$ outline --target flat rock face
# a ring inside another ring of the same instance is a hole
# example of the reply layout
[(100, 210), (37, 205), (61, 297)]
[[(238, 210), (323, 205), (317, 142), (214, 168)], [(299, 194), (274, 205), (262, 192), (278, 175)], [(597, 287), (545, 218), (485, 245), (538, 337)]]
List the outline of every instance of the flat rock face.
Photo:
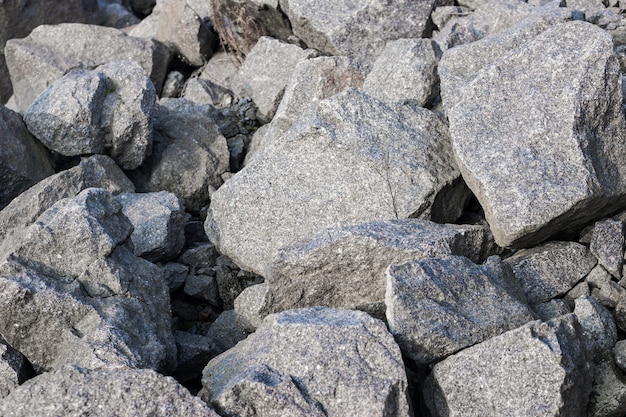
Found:
[(584, 415), (592, 380), (591, 369), (582, 339), (580, 326), (573, 315), (567, 315), (546, 323), (535, 321), (466, 349), (438, 363), (427, 378), (424, 398), (431, 412), (436, 416), (525, 416), (532, 415), (569, 416)]
[[(362, 312), (318, 308), (296, 309), (267, 317), (260, 328), (237, 346), (212, 360), (204, 370), (202, 397), (224, 415), (247, 415), (344, 416), (348, 415), (377, 416), (407, 416), (409, 411), (406, 393), (407, 383), (399, 349), (381, 321), (372, 318)], [(254, 414), (244, 410), (258, 410)]]
[(20, 115), (0, 104), (0, 211), (22, 192), (40, 180), (54, 174), (51, 158), (45, 149), (29, 132)]
[(280, 0), (279, 4), (291, 22), (293, 33), (304, 41), (309, 47), (317, 49), (328, 55), (346, 55), (356, 59), (369, 69), (375, 59), (384, 47), (386, 41), (404, 38), (421, 38), (425, 30), (428, 18), (436, 5), (452, 4), (452, 1), (430, 0), (396, 0), (384, 2), (370, 0), (356, 3), (346, 0), (337, 1), (333, 0)]
[(439, 194), (453, 195), (457, 192), (455, 180), (459, 177), (450, 150), (446, 127), (433, 112), (423, 109), (404, 107), (391, 107), (358, 90), (350, 89), (345, 92), (321, 101), (312, 113), (298, 122), (272, 147), (265, 150), (263, 158), (254, 158), (249, 164), (214, 193), (205, 224), (207, 234), (220, 250), (242, 267), (262, 275), (268, 275), (268, 265), (278, 249), (310, 238), (326, 228), (348, 226), (375, 220), (415, 217), (444, 221), (459, 217), (459, 206), (438, 204)]
[(585, 246), (574, 242), (551, 242), (532, 248), (519, 251), (504, 261), (510, 265), (529, 303), (534, 304), (539, 304), (564, 294), (589, 274), (597, 262), (595, 258)]
[(9, 343), (28, 357), (38, 371), (57, 369), (64, 364), (74, 364), (93, 369), (114, 366), (146, 367), (167, 372), (175, 367), (175, 346), (171, 331), (169, 297), (167, 286), (159, 268), (145, 260), (136, 257), (123, 244), (132, 232), (132, 223), (121, 213), (121, 205), (107, 190), (88, 188), (75, 197), (60, 200), (40, 215), (33, 224), (5, 239), (0, 246), (0, 312), (0, 331)]
[(97, 153), (110, 155), (122, 169), (136, 169), (151, 151), (153, 130), (152, 121), (155, 106), (156, 94), (154, 86), (143, 69), (134, 61), (117, 61), (100, 66), (94, 71), (76, 70), (69, 73), (42, 92), (25, 112), (24, 119), (30, 131), (48, 148), (66, 156), (71, 156)]
[(7, 417), (24, 417), (38, 415), (78, 416), (83, 415), (98, 417), (117, 415), (131, 415), (132, 411), (156, 417), (178, 416), (201, 417), (219, 417), (216, 413), (198, 398), (193, 396), (173, 379), (159, 374), (151, 370), (120, 368), (104, 370), (89, 370), (74, 366), (68, 366), (55, 371), (42, 374), (13, 390), (10, 395), (0, 402), (0, 414)]
[(461, 255), (480, 260), (492, 249), (490, 232), (484, 226), (472, 226), (441, 225), (424, 220), (404, 219), (391, 221), (378, 221), (335, 229), (328, 229), (321, 232), (308, 242), (280, 249), (271, 264), (270, 273), (264, 281), (268, 288), (262, 311), (268, 314), (293, 308), (318, 305), (339, 308), (357, 308), (372, 312), (384, 310), (385, 288), (385, 271), (390, 264), (436, 256)]
[(473, 264), (468, 258), (452, 256), (443, 258), (433, 258), (390, 265), (387, 270), (386, 315), (390, 330), (404, 354), (420, 365), (435, 362), (462, 349), (501, 334), (535, 319), (535, 315), (527, 304), (511, 271), (498, 257), (492, 257), (483, 265)]
[(163, 82), (168, 61), (166, 51), (153, 40), (149, 40), (131, 37), (116, 29), (91, 25), (67, 23), (53, 26), (40, 26), (33, 30), (26, 38), (9, 40), (5, 49), (7, 64), (13, 86), (16, 105), (21, 109), (26, 109), (40, 93), (70, 70), (74, 68), (92, 69), (100, 65), (115, 61), (130, 59), (139, 64), (150, 77), (158, 92)]
[[(466, 65), (474, 70), (474, 76), (463, 84), (448, 69), (440, 71), (443, 98), (449, 120), (454, 150), (464, 179), (480, 201), (498, 245), (522, 247), (616, 210), (626, 199), (626, 129), (621, 108), (622, 97), (619, 65), (614, 55), (612, 37), (604, 31), (586, 22), (571, 22), (556, 25), (522, 43), (503, 55), (484, 63), (461, 61), (469, 52), (455, 54), (455, 48), (444, 54), (440, 67)], [(457, 49), (472, 48), (483, 41)], [(522, 26), (522, 33), (529, 28)]]

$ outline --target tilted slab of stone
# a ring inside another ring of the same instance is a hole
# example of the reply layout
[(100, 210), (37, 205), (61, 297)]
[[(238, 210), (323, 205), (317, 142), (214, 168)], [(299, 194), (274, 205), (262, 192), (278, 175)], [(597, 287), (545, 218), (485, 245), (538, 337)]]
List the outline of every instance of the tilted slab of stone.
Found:
[(347, 226), (376, 220), (415, 217), (449, 222), (460, 215), (462, 204), (450, 204), (449, 199), (459, 193), (458, 171), (452, 158), (446, 127), (435, 114), (425, 109), (406, 107), (392, 107), (356, 89), (350, 89), (320, 102), (316, 109), (293, 126), (275, 145), (265, 149), (263, 158), (255, 158), (213, 194), (205, 225), (207, 234), (219, 250), (244, 268), (265, 276), (269, 274), (268, 265), (279, 248), (307, 240), (326, 228)]
[(46, 150), (29, 132), (20, 115), (0, 104), (0, 211), (22, 192), (44, 178), (54, 174), (51, 158)]
[(387, 268), (386, 315), (390, 330), (404, 354), (420, 365), (436, 362), (462, 349), (501, 334), (535, 319), (535, 315), (529, 307), (509, 267), (497, 257), (492, 257), (483, 265), (476, 265), (465, 257), (452, 256), (441, 258), (430, 258), (391, 265)]
[(176, 366), (176, 352), (171, 329), (171, 318), (168, 289), (160, 269), (152, 263), (137, 257), (123, 244), (131, 235), (132, 225), (122, 213), (120, 203), (107, 190), (88, 188), (73, 198), (61, 199), (38, 217), (36, 222), (1, 242), (0, 251), (0, 332), (11, 345), (26, 355), (38, 371), (54, 369), (66, 364), (74, 364), (92, 369), (113, 366), (146, 367), (168, 372)]
[(132, 60), (139, 64), (149, 76), (159, 92), (165, 76), (169, 52), (155, 41), (132, 37), (117, 29), (91, 25), (67, 23), (53, 26), (42, 25), (36, 28), (25, 38), (8, 40), (5, 50), (6, 59), (14, 90), (14, 95), (17, 106), (21, 109), (26, 109), (40, 93), (70, 70), (76, 68), (92, 69), (100, 65), (119, 60)]
[(589, 358), (581, 334), (581, 328), (573, 313), (546, 323), (535, 321), (466, 349), (436, 364), (427, 379), (424, 394), (425, 402), (434, 416), (462, 417), (471, 416), (573, 416), (584, 415), (591, 388), (592, 374)]
[(90, 370), (75, 366), (67, 366), (55, 371), (42, 374), (15, 389), (8, 397), (0, 401), (0, 414), (6, 417), (25, 417), (37, 415), (75, 417), (88, 415), (94, 417), (145, 415), (157, 417), (184, 416), (193, 417), (219, 417), (214, 411), (199, 399), (193, 396), (172, 378), (161, 375), (151, 370), (143, 370), (123, 368), (99, 370)]
[(261, 311), (264, 315), (293, 308), (319, 305), (338, 308), (357, 308), (372, 312), (384, 310), (386, 280), (385, 271), (390, 264), (436, 256), (463, 255), (478, 261), (483, 259), (493, 248), (490, 232), (486, 226), (471, 226), (441, 225), (426, 220), (405, 219), (388, 221), (378, 221), (335, 229), (329, 229), (321, 232), (308, 242), (280, 249), (272, 262), (269, 273), (264, 280), (268, 288)]
[(154, 86), (143, 69), (134, 61), (117, 61), (100, 66), (93, 71), (83, 70), (75, 70), (64, 76), (41, 93), (24, 113), (24, 119), (31, 133), (50, 149), (66, 156), (71, 156), (97, 153), (110, 155), (122, 169), (136, 169), (151, 151), (153, 131), (152, 120), (157, 95)]
[(539, 304), (564, 294), (571, 289), (591, 272), (597, 261), (586, 247), (574, 242), (550, 242), (533, 248), (521, 250), (505, 260), (506, 263), (510, 264), (517, 279), (529, 303), (534, 304)]
[(583, 22), (570, 22), (555, 25), (515, 47), (496, 59), (474, 61), (471, 65), (455, 53), (445, 54), (439, 67), (466, 65), (475, 69), (475, 76), (464, 84), (440, 71), (444, 103), (449, 120), (454, 152), (467, 185), (472, 189), (483, 207), (497, 243), (502, 246), (523, 247), (546, 238), (560, 231), (581, 226), (589, 221), (614, 212), (626, 203), (626, 125), (622, 111), (621, 75), (610, 35), (596, 26)]
[(153, 151), (142, 167), (129, 174), (140, 192), (149, 192), (168, 191), (176, 195), (188, 210), (197, 211), (209, 204), (210, 190), (220, 186), (223, 182), (221, 175), (229, 169), (229, 153), (226, 140), (211, 117), (213, 108), (209, 105), (200, 105), (184, 99), (167, 99), (160, 102), (156, 108), (154, 122), (155, 134)]
[(228, 415), (245, 415), (244, 410), (257, 409), (257, 415), (270, 416), (290, 415), (299, 416), (405, 416), (409, 413), (406, 376), (399, 349), (383, 323), (362, 312), (318, 307), (292, 310), (267, 317), (257, 331), (231, 349), (210, 361), (203, 373), (201, 396), (221, 413)]
[(32, 368), (25, 357), (19, 352), (6, 343), (4, 339), (0, 337), (0, 399), (6, 397), (13, 389), (33, 376)]
[(305, 42), (309, 47), (317, 49), (328, 55), (346, 55), (356, 59), (367, 68), (371, 68), (373, 62), (385, 45), (386, 41), (404, 38), (421, 38), (426, 30), (429, 17), (435, 6), (454, 3), (446, 0), (395, 0), (384, 2), (369, 0), (356, 3), (344, 0), (280, 0), (279, 4), (291, 23), (293, 33)]
[(598, 260), (599, 264), (603, 266), (612, 276), (619, 280), (622, 276), (622, 270), (624, 262), (624, 254), (626, 243), (626, 228), (622, 220), (607, 219), (596, 223), (593, 229), (590, 245), (590, 251)]

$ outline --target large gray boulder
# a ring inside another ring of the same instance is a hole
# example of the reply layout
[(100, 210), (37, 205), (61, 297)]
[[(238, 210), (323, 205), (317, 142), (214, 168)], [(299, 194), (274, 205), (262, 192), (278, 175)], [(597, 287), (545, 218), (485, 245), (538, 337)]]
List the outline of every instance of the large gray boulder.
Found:
[(71, 156), (97, 153), (110, 155), (120, 167), (127, 170), (137, 168), (151, 151), (153, 131), (152, 120), (156, 98), (156, 92), (153, 84), (143, 69), (134, 61), (117, 61), (97, 67), (94, 71), (82, 70), (75, 70), (66, 75), (42, 92), (29, 107), (24, 114), (24, 119), (30, 131), (47, 147), (65, 156)]
[(573, 242), (556, 242), (551, 242), (529, 249), (521, 250), (505, 260), (511, 267), (528, 301), (533, 305), (543, 303), (566, 293), (590, 273), (597, 262), (586, 246)]
[(359, 2), (327, 0), (280, 0), (279, 4), (291, 22), (293, 33), (305, 42), (309, 47), (317, 49), (328, 55), (346, 55), (359, 61), (364, 67), (369, 68), (385, 46), (386, 41), (404, 38), (421, 38), (427, 28), (427, 22), (431, 13), (436, 6), (454, 3), (446, 0), (395, 0), (384, 2), (373, 0)]
[[(583, 22), (569, 22), (555, 25), (538, 34), (539, 26), (517, 25), (515, 31), (503, 35), (503, 43), (481, 59), (474, 57), (497, 42), (498, 36), (445, 52), (439, 65), (443, 101), (449, 119), (454, 151), (464, 179), (480, 201), (498, 244), (502, 246), (524, 247), (545, 239), (562, 230), (574, 228), (615, 211), (626, 203), (626, 127), (622, 111), (621, 77), (611, 36), (596, 26)], [(519, 42), (511, 45), (512, 36)]]
[(373, 96), (387, 102), (412, 103), (424, 107), (439, 93), (439, 78), (437, 72), (437, 66), (442, 53), (437, 43), (429, 39), (400, 39), (387, 43), (364, 82), (363, 89)]
[(115, 61), (131, 59), (139, 64), (150, 77), (158, 92), (163, 82), (169, 58), (169, 52), (161, 45), (153, 40), (132, 37), (117, 29), (91, 25), (67, 23), (53, 26), (39, 26), (23, 39), (13, 39), (7, 42), (5, 50), (7, 65), (13, 86), (15, 102), (19, 109), (26, 109), (41, 92), (72, 69), (78, 68), (93, 69), (100, 65)]
[(51, 158), (45, 149), (29, 132), (20, 115), (0, 104), (0, 211), (22, 192), (44, 178), (54, 174)]
[(203, 373), (201, 396), (224, 415), (269, 416), (291, 415), (296, 416), (406, 416), (410, 413), (407, 398), (407, 382), (400, 351), (383, 323), (362, 312), (318, 308), (292, 310), (267, 317), (259, 329), (238, 345), (209, 362)]
[(268, 264), (279, 248), (310, 239), (325, 228), (347, 226), (377, 220), (414, 217), (449, 222), (460, 215), (463, 203), (452, 203), (464, 189), (457, 183), (458, 171), (452, 158), (446, 127), (435, 114), (426, 109), (390, 106), (356, 89), (350, 89), (320, 102), (316, 109), (304, 117), (269, 148), (265, 149), (263, 158), (255, 158), (213, 194), (205, 225), (207, 235), (223, 254), (227, 255), (243, 268), (264, 276), (269, 275)]
[(581, 416), (585, 413), (591, 387), (592, 376), (589, 355), (582, 340), (581, 328), (574, 315), (570, 314), (548, 322), (535, 321), (468, 348), (436, 364), (425, 382), (424, 399), (431, 413), (437, 417), (450, 416)]
[(0, 414), (6, 417), (55, 416), (77, 417), (86, 415), (94, 417), (150, 415), (156, 417), (182, 416), (195, 417), (219, 417), (214, 411), (199, 399), (193, 396), (172, 378), (161, 375), (151, 370), (143, 370), (123, 368), (96, 370), (90, 370), (75, 366), (68, 366), (55, 371), (42, 374), (15, 389), (8, 397), (0, 401)]
[(526, 301), (509, 267), (497, 257), (492, 257), (483, 265), (476, 265), (465, 257), (452, 256), (443, 258), (431, 258), (390, 265), (387, 270), (386, 315), (389, 328), (404, 354), (420, 365), (436, 362), (462, 349), (501, 334), (524, 324), (536, 318)]
[(122, 206), (111, 193), (103, 189), (88, 188), (75, 197), (60, 200), (39, 216), (35, 222), (2, 242), (0, 249), (0, 332), (12, 346), (27, 356), (38, 371), (57, 369), (64, 364), (74, 364), (91, 369), (115, 366), (145, 367), (168, 372), (176, 366), (176, 351), (171, 331), (171, 319), (168, 289), (160, 269), (152, 263), (136, 257), (124, 244), (132, 233), (132, 224), (122, 213)]
[(390, 264), (431, 257), (451, 255), (462, 255), (473, 258), (477, 262), (483, 259), (494, 248), (488, 228), (484, 226), (470, 226), (440, 225), (426, 220), (402, 219), (403, 220), (378, 221), (322, 231), (309, 241), (280, 249), (272, 262), (264, 284), (268, 287), (260, 314), (265, 315), (293, 308), (317, 305), (338, 308), (356, 308), (365, 310), (383, 317), (386, 284), (385, 271)]
[(229, 153), (226, 140), (222, 135), (212, 118), (213, 107), (209, 105), (201, 105), (182, 99), (166, 99), (156, 107), (154, 123), (155, 135), (153, 152), (144, 165), (134, 172), (129, 174), (140, 192), (168, 191), (176, 195), (187, 210), (196, 211), (209, 204), (211, 190), (220, 187), (223, 182), (221, 175), (229, 169)]

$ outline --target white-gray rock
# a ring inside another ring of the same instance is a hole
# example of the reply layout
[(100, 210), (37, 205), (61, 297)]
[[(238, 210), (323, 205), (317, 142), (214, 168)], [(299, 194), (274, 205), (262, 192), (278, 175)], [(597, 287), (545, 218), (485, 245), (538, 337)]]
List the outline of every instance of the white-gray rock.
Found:
[(410, 413), (407, 398), (407, 382), (400, 351), (382, 322), (357, 311), (318, 308), (292, 310), (267, 317), (259, 329), (238, 345), (209, 362), (203, 373), (201, 397), (211, 403), (219, 412), (227, 415), (270, 416), (288, 415), (301, 416), (406, 416)]
[(415, 217), (449, 222), (460, 215), (463, 204), (451, 204), (455, 196), (464, 191), (457, 182), (458, 172), (451, 155), (446, 127), (436, 115), (428, 110), (408, 107), (391, 107), (359, 90), (350, 89), (320, 102), (316, 109), (296, 124), (271, 148), (265, 149), (263, 158), (255, 158), (213, 194), (205, 225), (207, 235), (221, 252), (231, 258), (241, 267), (264, 276), (269, 275), (268, 265), (279, 248), (310, 239), (326, 228), (347, 226), (376, 220)]
[(591, 252), (598, 260), (599, 264), (603, 266), (612, 276), (619, 280), (622, 275), (622, 270), (624, 262), (624, 253), (626, 242), (626, 228), (621, 220), (609, 219), (597, 222), (594, 226), (591, 238), (590, 247)]
[(6, 343), (6, 341), (0, 337), (0, 399), (5, 397), (15, 388), (33, 376), (32, 368), (27, 359), (19, 352)]

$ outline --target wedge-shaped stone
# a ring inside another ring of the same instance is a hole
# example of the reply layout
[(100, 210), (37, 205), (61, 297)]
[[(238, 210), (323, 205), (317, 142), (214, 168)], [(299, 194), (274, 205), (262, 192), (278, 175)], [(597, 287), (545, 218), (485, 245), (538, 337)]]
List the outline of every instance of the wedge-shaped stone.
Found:
[(463, 208), (464, 186), (458, 183), (459, 173), (452, 158), (447, 128), (435, 114), (426, 109), (390, 106), (356, 89), (351, 89), (320, 102), (316, 109), (301, 119), (273, 146), (266, 149), (262, 158), (256, 158), (213, 194), (205, 226), (207, 234), (220, 251), (244, 268), (265, 276), (269, 274), (268, 266), (277, 249), (309, 239), (326, 228), (347, 226), (376, 220), (415, 217), (440, 221), (450, 221), (457, 218)]

